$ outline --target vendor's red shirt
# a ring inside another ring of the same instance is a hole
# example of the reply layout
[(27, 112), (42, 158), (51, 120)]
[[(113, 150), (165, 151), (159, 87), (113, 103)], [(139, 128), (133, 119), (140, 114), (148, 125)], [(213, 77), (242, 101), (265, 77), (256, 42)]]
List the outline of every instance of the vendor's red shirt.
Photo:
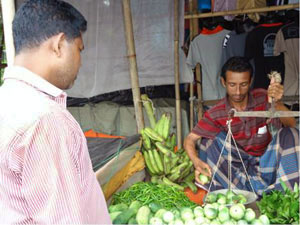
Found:
[[(233, 117), (231, 124), (231, 128), (234, 138), (238, 145), (240, 147), (249, 154), (255, 156), (261, 156), (264, 152), (270, 142), (272, 138), (267, 125), (267, 118), (253, 117)], [(193, 129), (192, 132), (193, 133), (206, 138), (214, 139), (218, 133), (222, 132), (220, 131), (228, 132), (228, 128), (226, 124), (228, 117), (228, 113), (232, 108), (229, 102), (227, 97), (225, 97), (213, 107), (205, 112), (204, 116)], [(247, 107), (246, 107), (245, 111), (265, 111), (269, 110), (270, 106), (267, 96), (267, 91), (263, 89), (254, 89), (249, 94)], [(278, 129), (282, 126), (281, 122), (277, 117), (271, 120), (272, 125)]]

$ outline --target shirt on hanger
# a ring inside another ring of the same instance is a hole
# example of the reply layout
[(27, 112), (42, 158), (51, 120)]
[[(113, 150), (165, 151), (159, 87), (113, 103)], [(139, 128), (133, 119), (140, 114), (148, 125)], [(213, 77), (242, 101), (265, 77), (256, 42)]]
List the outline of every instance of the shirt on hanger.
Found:
[(276, 35), (275, 43), (274, 48), (274, 55), (276, 56), (284, 53), (285, 72), (284, 81), (284, 96), (290, 96), (299, 95), (299, 25), (294, 22), (284, 26), (280, 29)]
[[(227, 11), (236, 10), (237, 4), (237, 0), (214, 0), (213, 10), (214, 12)], [(232, 15), (228, 15), (223, 17), (227, 20), (231, 20), (236, 16)]]
[(221, 28), (223, 27), (219, 26), (213, 30), (209, 30), (204, 28), (200, 34), (194, 38), (190, 45), (187, 60), (187, 64), (193, 68), (200, 62), (202, 74), (202, 88), (203, 100), (214, 100), (223, 98), (225, 95), (225, 90), (220, 81), (220, 71), (222, 66), (221, 64), (222, 44), (224, 37), (231, 31)]
[(275, 71), (279, 72), (284, 80), (284, 58), (283, 54), (276, 56), (274, 54), (274, 44), (276, 35), (278, 31), (281, 27), (283, 23), (276, 23), (272, 24), (262, 24), (255, 28), (248, 34), (246, 38), (245, 53), (245, 57), (250, 59), (254, 59), (255, 69), (255, 74), (253, 88), (262, 88), (267, 89), (269, 85), (270, 81), (268, 75), (271, 71)]
[(236, 56), (244, 56), (244, 54), (246, 39), (248, 33), (246, 32), (239, 34), (236, 33), (236, 31), (231, 31), (230, 33), (226, 35), (223, 41), (222, 56), (222, 61), (221, 59), (222, 65), (230, 58)]

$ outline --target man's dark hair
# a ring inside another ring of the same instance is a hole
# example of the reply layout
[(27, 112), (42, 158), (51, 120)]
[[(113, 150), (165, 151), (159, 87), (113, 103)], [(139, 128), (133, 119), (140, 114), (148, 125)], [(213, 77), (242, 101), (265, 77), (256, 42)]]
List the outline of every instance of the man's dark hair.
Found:
[(16, 55), (23, 49), (26, 49), (38, 47), (42, 42), (62, 32), (65, 34), (68, 41), (72, 40), (80, 36), (81, 32), (85, 32), (87, 28), (87, 21), (80, 12), (68, 3), (58, 0), (27, 0), (20, 6), (15, 15), (13, 22), (13, 35)]
[(252, 78), (253, 74), (253, 70), (252, 66), (249, 62), (247, 58), (243, 57), (239, 57), (235, 56), (228, 59), (224, 65), (223, 65), (221, 73), (221, 77), (226, 81), (226, 73), (227, 71), (238, 72), (245, 72), (249, 71), (250, 73), (250, 79)]

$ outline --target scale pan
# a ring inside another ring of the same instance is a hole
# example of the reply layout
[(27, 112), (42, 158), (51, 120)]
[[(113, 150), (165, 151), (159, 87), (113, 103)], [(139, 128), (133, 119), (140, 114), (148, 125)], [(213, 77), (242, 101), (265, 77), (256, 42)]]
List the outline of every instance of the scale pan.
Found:
[[(244, 205), (247, 205), (252, 203), (256, 201), (257, 199), (257, 195), (254, 193), (249, 191), (236, 189), (231, 189), (233, 193), (237, 195), (241, 194), (246, 197), (247, 200), (245, 204), (244, 202)], [(228, 190), (229, 189), (219, 189), (221, 190), (212, 191), (208, 193), (217, 195), (219, 193), (226, 195), (226, 194)], [(204, 203), (207, 195), (205, 195), (203, 199), (203, 201)], [(226, 206), (230, 206), (233, 204), (226, 204)]]

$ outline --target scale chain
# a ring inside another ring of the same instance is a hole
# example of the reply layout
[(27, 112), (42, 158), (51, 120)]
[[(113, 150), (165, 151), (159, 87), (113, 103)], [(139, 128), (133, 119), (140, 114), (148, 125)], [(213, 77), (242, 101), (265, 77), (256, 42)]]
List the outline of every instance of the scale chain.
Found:
[(231, 119), (227, 121), (228, 129), (228, 130), (220, 155), (216, 165), (213, 169), (214, 169), (214, 172), (207, 192), (207, 196), (210, 192), (210, 191), (215, 175), (220, 162), (220, 160), (226, 144), (226, 142), (229, 143), (228, 149), (229, 147), (228, 164), (228, 170), (229, 183), (228, 185), (230, 191), (231, 189), (231, 182), (232, 178), (231, 161), (232, 161), (231, 156), (231, 137), (233, 140), (233, 142), (236, 148), (241, 161), (243, 166), (243, 168), (246, 174), (247, 179), (248, 179), (253, 193), (256, 195), (256, 194), (252, 185), (251, 180), (247, 172), (246, 168), (244, 164), (235, 140), (232, 133), (231, 128), (231, 121), (232, 121)]
[(247, 172), (246, 168), (244, 164), (238, 148), (235, 140), (233, 137), (232, 132), (231, 135), (233, 139), (234, 144), (236, 148), (241, 161), (243, 166), (243, 168), (246, 174), (247, 179), (248, 179), (253, 193), (256, 195), (256, 194), (252, 185), (251, 180)]
[[(209, 194), (211, 187), (212, 184), (214, 179), (215, 175), (216, 172), (221, 159), (221, 157), (225, 147), (225, 143), (223, 146), (218, 160), (217, 163), (213, 169), (214, 170), (213, 175), (211, 179), (211, 181), (207, 192), (207, 196)], [(228, 139), (229, 134), (228, 132), (224, 142), (226, 142), (227, 138)]]

